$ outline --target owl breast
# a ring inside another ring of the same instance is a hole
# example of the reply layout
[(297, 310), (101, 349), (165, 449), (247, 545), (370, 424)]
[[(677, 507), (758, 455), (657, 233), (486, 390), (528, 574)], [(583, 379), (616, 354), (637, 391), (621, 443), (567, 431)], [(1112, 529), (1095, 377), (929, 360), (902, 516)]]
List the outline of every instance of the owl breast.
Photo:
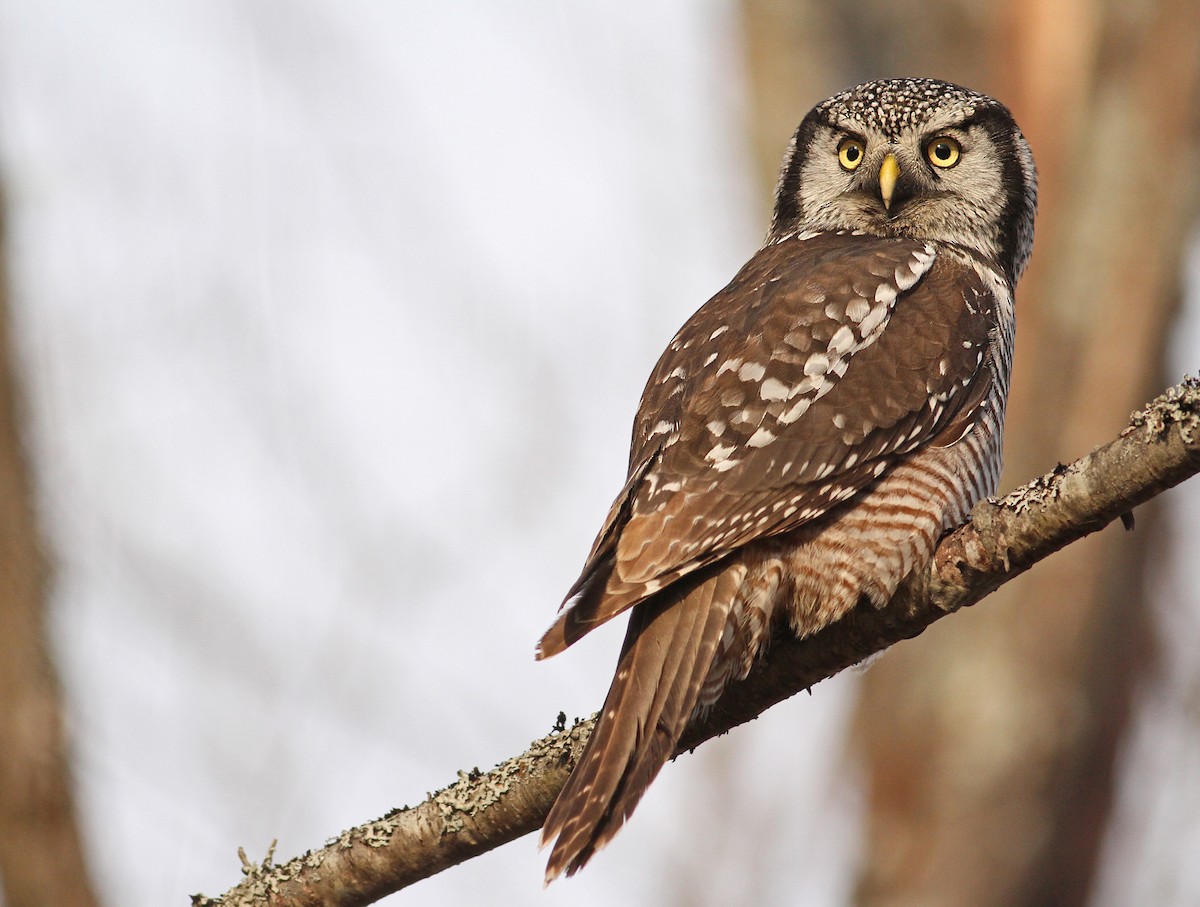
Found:
[(965, 521), (974, 504), (995, 492), (1000, 479), (1003, 399), (1000, 383), (980, 408), (979, 418), (959, 440), (944, 448), (931, 447), (912, 456), (882, 477), (864, 496), (829, 513), (823, 521), (747, 547), (744, 560), (748, 569), (730, 612), (712, 668), (702, 688), (698, 708), (712, 706), (730, 682), (745, 678), (768, 641), (774, 624), (786, 623), (797, 637), (805, 638), (847, 615), (862, 599), (883, 608), (910, 571), (929, 562), (940, 536)]

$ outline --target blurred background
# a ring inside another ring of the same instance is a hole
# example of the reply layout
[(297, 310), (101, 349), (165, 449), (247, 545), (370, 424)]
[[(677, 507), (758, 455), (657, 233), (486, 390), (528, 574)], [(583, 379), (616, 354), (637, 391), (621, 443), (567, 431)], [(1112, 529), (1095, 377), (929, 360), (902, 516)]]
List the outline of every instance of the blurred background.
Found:
[[(630, 424), (644, 379), (671, 333), (753, 253), (766, 228), (775, 170), (795, 124), (818, 99), (869, 77), (924, 74), (963, 83), (1005, 100), (1031, 140), (1043, 179), (1036, 255), (1018, 295), (1017, 373), (1008, 422), (1006, 490), (1115, 436), (1133, 409), (1200, 363), (1200, 5), (1194, 0), (889, 0), (596, 3), (144, 0), (0, 0), (0, 147), (4, 272), (0, 349), (0, 902), (7, 907), (182, 904), (194, 892), (219, 894), (240, 879), (236, 848), (286, 859), (455, 779), (456, 769), (487, 768), (549, 731), (557, 712), (587, 716), (603, 700), (623, 629), (611, 626), (561, 658), (535, 665), (531, 647), (551, 619), (623, 477)], [(621, 836), (582, 875), (541, 892), (541, 858), (529, 837), (395, 895), (406, 904), (923, 905), (1195, 905), (1200, 897), (1200, 490), (1195, 480), (1139, 511), (1134, 534), (1111, 526), (857, 673), (838, 677), (668, 767)]]

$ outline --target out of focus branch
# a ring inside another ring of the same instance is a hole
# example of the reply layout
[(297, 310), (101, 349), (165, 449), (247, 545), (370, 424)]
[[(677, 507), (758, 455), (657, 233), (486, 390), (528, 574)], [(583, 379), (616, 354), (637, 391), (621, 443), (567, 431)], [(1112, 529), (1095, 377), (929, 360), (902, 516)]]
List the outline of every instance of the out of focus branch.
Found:
[[(943, 616), (975, 602), (1057, 550), (1120, 519), (1132, 527), (1132, 509), (1200, 471), (1200, 381), (1189, 378), (1134, 415), (1123, 434), (1079, 460), (1032, 481), (1001, 500), (981, 502), (968, 523), (943, 539), (928, 570), (910, 577), (885, 609), (861, 608), (809, 639), (778, 641), (746, 680), (729, 687), (715, 708), (686, 732), (679, 751), (685, 751), (760, 715), (765, 709), (904, 639), (913, 637)], [(461, 773), (458, 781), (414, 807), (401, 809), (344, 833), (322, 848), (280, 865), (243, 862), (244, 881), (219, 898), (193, 896), (194, 907), (247, 907), (251, 905), (364, 905), (539, 828), (591, 731), (592, 718), (535, 741), (528, 751), (487, 772)]]
[(31, 464), (24, 443), (25, 411), (11, 332), (12, 325), (3, 266), (0, 261), (0, 901), (11, 906), (50, 904), (91, 907), (97, 903), (87, 868), (82, 836), (77, 821), (62, 709), (62, 694), (49, 649), (46, 610), (48, 568), (41, 546), (42, 540), (34, 504)]

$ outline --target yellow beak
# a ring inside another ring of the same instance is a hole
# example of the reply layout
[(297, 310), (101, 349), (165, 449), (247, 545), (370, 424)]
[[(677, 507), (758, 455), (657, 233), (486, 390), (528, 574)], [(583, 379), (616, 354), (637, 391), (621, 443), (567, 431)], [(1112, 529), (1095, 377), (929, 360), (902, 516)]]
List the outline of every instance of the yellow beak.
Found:
[(890, 206), (896, 184), (900, 174), (900, 168), (893, 154), (888, 154), (882, 162), (880, 170), (880, 194), (886, 210), (890, 210)]

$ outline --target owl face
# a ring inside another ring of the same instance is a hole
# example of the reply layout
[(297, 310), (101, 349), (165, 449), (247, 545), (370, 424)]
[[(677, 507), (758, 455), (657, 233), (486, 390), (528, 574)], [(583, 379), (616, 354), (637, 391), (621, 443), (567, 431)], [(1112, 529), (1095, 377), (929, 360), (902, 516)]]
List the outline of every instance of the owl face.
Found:
[(781, 173), (770, 240), (775, 240), (799, 231), (857, 231), (871, 235), (933, 240), (963, 245), (995, 263), (1014, 284), (1026, 265), (1032, 246), (1037, 186), (1031, 151), (1007, 109), (987, 96), (936, 80), (890, 80), (867, 83), (834, 96), (809, 113), (795, 134)]

